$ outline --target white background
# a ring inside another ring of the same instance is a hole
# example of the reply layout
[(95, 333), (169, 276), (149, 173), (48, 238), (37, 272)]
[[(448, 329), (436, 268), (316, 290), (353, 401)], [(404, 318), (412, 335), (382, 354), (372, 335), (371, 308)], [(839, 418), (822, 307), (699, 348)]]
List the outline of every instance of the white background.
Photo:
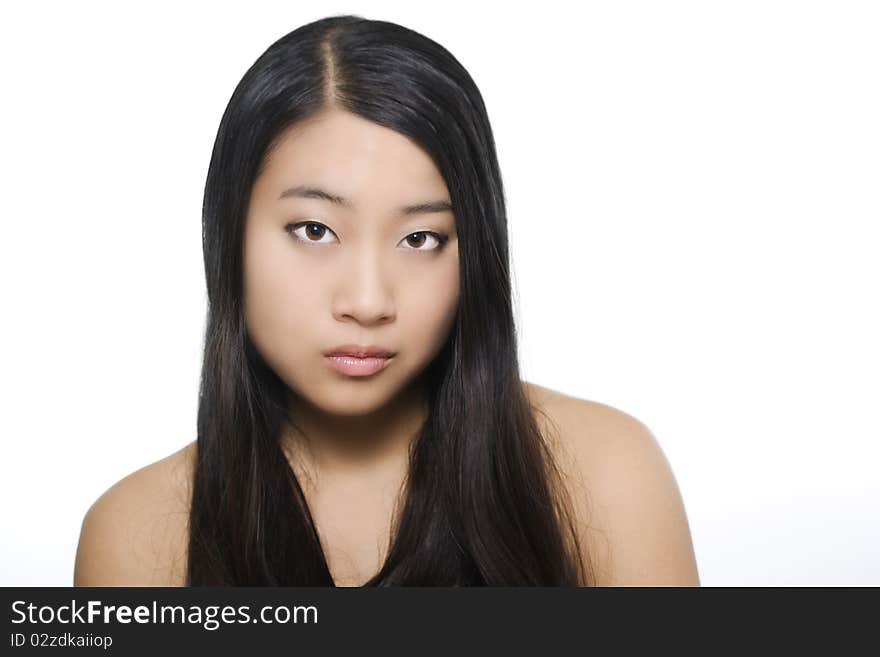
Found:
[(482, 91), (492, 121), (508, 198), (523, 378), (577, 396), (610, 404), (637, 417), (653, 431), (671, 463), (684, 496), (703, 585), (880, 585), (880, 416), (878, 220), (880, 209), (880, 11), (871, 2), (615, 2), (597, 3), (432, 3), (393, 2), (23, 3), (0, 13), (2, 230), (0, 242), (2, 409), (0, 585), (70, 585), (81, 519), (91, 503), (116, 480), (194, 440), (205, 297), (200, 236), (201, 199), (212, 145), (225, 104), (243, 73), (274, 40), (302, 24), (329, 14), (350, 12), (400, 23), (439, 41), (465, 65)]

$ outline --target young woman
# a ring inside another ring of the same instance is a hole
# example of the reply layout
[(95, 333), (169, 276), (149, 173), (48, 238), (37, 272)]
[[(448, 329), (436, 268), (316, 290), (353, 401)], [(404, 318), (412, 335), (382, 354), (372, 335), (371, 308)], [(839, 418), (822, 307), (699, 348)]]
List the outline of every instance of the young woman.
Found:
[(699, 583), (686, 515), (673, 474), (655, 439), (640, 421), (610, 406), (564, 395), (520, 380), (512, 306), (504, 194), (490, 125), (479, 90), (461, 64), (439, 44), (396, 24), (338, 15), (305, 25), (275, 42), (249, 69), (235, 90), (220, 124), (206, 182), (203, 219), (204, 255), (209, 303), (196, 442), (114, 484), (87, 512), (75, 565), (75, 585), (525, 585), (566, 586)]

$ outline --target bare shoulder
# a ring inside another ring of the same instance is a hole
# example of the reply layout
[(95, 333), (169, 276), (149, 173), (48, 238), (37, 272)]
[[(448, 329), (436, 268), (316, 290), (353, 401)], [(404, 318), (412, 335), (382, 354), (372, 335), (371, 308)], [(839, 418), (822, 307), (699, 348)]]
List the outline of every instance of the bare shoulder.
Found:
[(88, 510), (83, 521), (75, 561), (74, 586), (182, 586), (185, 580), (188, 519), (191, 495), (192, 470), (194, 465), (196, 443), (192, 442), (170, 455), (135, 471), (114, 484), (96, 500)]
[(593, 566), (596, 583), (604, 586), (653, 585), (699, 586), (699, 578), (689, 525), (682, 497), (672, 469), (657, 439), (644, 423), (626, 412), (603, 403), (577, 398), (533, 384), (527, 384), (530, 398), (545, 417), (543, 429), (551, 428), (554, 455), (563, 474), (579, 521), (584, 547)]

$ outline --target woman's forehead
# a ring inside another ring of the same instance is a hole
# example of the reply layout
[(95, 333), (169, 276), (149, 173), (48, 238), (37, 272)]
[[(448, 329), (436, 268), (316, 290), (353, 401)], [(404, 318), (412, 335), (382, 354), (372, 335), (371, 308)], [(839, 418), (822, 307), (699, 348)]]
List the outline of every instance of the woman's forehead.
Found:
[[(449, 192), (442, 176), (429, 155), (406, 136), (347, 112), (335, 111), (297, 123), (280, 136), (261, 173), (260, 193), (271, 196), (273, 202), (299, 198), (321, 198), (333, 201), (341, 208), (355, 210), (362, 206), (378, 205), (405, 208), (419, 203), (449, 201)], [(323, 194), (308, 194), (301, 191), (321, 190)]]

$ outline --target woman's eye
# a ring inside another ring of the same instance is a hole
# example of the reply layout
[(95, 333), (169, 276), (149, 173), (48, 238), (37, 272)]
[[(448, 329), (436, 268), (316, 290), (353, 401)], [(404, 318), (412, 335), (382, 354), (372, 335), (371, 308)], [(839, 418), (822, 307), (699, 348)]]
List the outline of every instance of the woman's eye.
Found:
[(328, 243), (321, 239), (328, 233), (332, 234), (329, 228), (317, 222), (304, 222), (297, 224), (291, 224), (286, 227), (287, 232), (295, 236), (297, 240), (313, 243)]
[[(431, 231), (420, 231), (409, 235), (402, 241), (414, 247), (408, 250), (428, 251), (433, 251), (442, 249), (448, 239), (448, 236), (439, 234)], [(427, 248), (420, 248), (427, 243), (431, 243), (425, 238), (429, 238), (434, 241), (434, 246)]]

